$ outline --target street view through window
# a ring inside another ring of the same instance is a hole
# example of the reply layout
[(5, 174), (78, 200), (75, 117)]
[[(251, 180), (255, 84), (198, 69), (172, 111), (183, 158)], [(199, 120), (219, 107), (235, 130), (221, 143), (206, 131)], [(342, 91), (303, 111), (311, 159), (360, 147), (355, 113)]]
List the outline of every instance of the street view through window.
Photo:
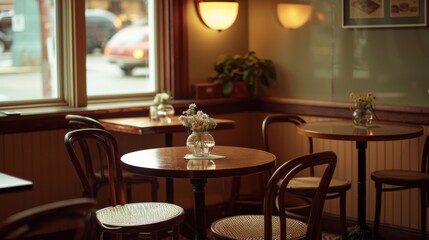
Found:
[[(153, 57), (149, 53), (149, 49), (154, 48), (153, 19), (155, 1), (151, 0), (87, 0), (85, 14), (86, 30), (86, 49), (81, 50), (87, 53), (86, 73), (87, 96), (107, 96), (150, 93), (155, 92), (156, 84), (154, 65), (149, 63)], [(57, 32), (56, 0), (39, 0), (35, 1), (21, 0), (0, 0), (0, 106), (15, 102), (59, 99), (63, 97), (64, 84), (58, 74), (58, 65)]]

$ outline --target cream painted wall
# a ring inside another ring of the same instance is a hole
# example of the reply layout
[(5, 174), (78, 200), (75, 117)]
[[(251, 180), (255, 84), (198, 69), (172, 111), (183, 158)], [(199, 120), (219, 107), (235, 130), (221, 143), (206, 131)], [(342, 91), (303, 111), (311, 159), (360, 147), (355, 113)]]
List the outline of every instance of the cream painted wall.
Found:
[(227, 53), (231, 54), (255, 51), (260, 58), (274, 60), (279, 78), (269, 89), (262, 86), (257, 89), (257, 94), (290, 98), (343, 102), (349, 102), (349, 92), (364, 93), (371, 91), (377, 94), (377, 104), (422, 107), (427, 113), (429, 100), (429, 87), (427, 79), (429, 70), (426, 66), (429, 58), (429, 29), (424, 27), (397, 27), (346, 29), (342, 27), (342, 1), (328, 0), (311, 0), (313, 11), (309, 22), (300, 28), (292, 30), (283, 28), (278, 22), (276, 10), (277, 0), (239, 0), (240, 8), (238, 18), (231, 28), (219, 33), (205, 27), (197, 17), (193, 0), (188, 0), (188, 4), (189, 76), (191, 83), (207, 81), (207, 77), (213, 73), (213, 66), (217, 57), (221, 54)]
[(429, 101), (429, 83), (427, 79), (429, 72), (427, 65), (429, 58), (429, 29), (425, 27), (342, 28), (342, 1), (332, 0), (308, 0), (314, 8), (309, 22), (300, 28), (292, 30), (281, 27), (277, 19), (276, 8), (276, 0), (249, 0), (249, 48), (257, 52), (262, 57), (274, 60), (278, 74), (278, 81), (268, 89), (262, 88), (260, 94), (280, 97), (343, 102), (349, 102), (349, 92), (364, 93), (371, 91), (377, 94), (377, 104), (383, 104), (422, 107), (428, 113)]
[(219, 55), (224, 54), (234, 54), (238, 53), (243, 54), (247, 52), (249, 48), (248, 43), (248, 20), (247, 0), (239, 0), (239, 13), (235, 22), (230, 28), (220, 32), (207, 28), (197, 16), (194, 0), (188, 0), (187, 3), (188, 28), (189, 76), (189, 80), (190, 84), (198, 82), (208, 82), (208, 77), (214, 73), (214, 65)]

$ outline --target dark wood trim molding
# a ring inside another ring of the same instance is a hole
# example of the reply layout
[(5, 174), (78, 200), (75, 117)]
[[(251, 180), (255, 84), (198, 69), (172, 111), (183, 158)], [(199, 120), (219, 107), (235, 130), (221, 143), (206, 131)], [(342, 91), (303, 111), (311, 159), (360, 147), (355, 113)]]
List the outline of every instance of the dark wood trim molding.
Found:
[(188, 50), (187, 23), (186, 0), (172, 0), (173, 7), (172, 32), (173, 33), (171, 45), (173, 53), (173, 79), (170, 80), (172, 85), (172, 89), (173, 95), (175, 99), (182, 99), (189, 98), (188, 68)]
[[(177, 100), (173, 102), (176, 111), (176, 115), (180, 115), (182, 111), (186, 110), (190, 103), (196, 103), (199, 108), (213, 115), (254, 111), (255, 112), (286, 113), (307, 116), (350, 119), (351, 114), (350, 105), (345, 103), (315, 101), (297, 100), (281, 98), (267, 97), (265, 98), (246, 98), (240, 99), (226, 98), (202, 100)], [(105, 118), (143, 116), (147, 116), (149, 105), (144, 106), (124, 107), (112, 107), (98, 108), (92, 107), (51, 110), (48, 112), (23, 112), (22, 115), (0, 117), (0, 134), (16, 133), (25, 132), (61, 129), (67, 128), (64, 116), (69, 113), (85, 115), (96, 119)], [(423, 108), (416, 108), (388, 106), (378, 106), (376, 113), (378, 120), (399, 122), (429, 126), (429, 109)]]

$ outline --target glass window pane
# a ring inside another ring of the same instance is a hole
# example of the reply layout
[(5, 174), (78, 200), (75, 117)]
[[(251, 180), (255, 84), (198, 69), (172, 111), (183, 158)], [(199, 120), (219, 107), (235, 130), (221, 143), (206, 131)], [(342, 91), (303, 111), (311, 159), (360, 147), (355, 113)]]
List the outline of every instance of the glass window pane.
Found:
[(5, 4), (0, 4), (0, 105), (5, 105), (13, 101), (24, 101), (54, 99), (59, 98), (59, 86), (57, 78), (56, 59), (56, 47), (54, 43), (55, 33), (55, 10), (54, 1), (48, 0), (31, 1), (25, 0), (7, 0)]
[(155, 0), (87, 0), (86, 13), (87, 75), (87, 92), (88, 96), (110, 96), (115, 95), (122, 96), (130, 94), (142, 94), (155, 92), (156, 84), (156, 78), (154, 72), (155, 63), (149, 53), (153, 52), (155, 37), (153, 26), (154, 4)]

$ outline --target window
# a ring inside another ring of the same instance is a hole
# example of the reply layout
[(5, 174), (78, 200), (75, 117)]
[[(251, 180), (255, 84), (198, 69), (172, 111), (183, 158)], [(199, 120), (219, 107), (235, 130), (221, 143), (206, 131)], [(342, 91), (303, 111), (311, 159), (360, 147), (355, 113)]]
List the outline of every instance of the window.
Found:
[(54, 2), (46, 0), (36, 1), (17, 0), (13, 1), (7, 1), (8, 4), (0, 5), (0, 106), (14, 103), (22, 101), (37, 101), (58, 99), (60, 95), (60, 83), (58, 82), (56, 64), (57, 59), (55, 54), (56, 48), (54, 43), (55, 29), (55, 16), (51, 14), (55, 10)]
[(156, 36), (154, 29), (154, 0), (116, 0), (94, 1), (88, 0), (86, 6), (86, 34), (87, 55), (86, 59), (87, 65), (87, 93), (89, 98), (106, 97), (124, 97), (124, 95), (143, 94), (154, 93), (156, 90), (155, 63), (154, 59)]
[[(168, 11), (169, 1), (149, 0), (72, 0), (68, 1), (52, 0), (29, 1), (25, 0), (7, 0), (8, 4), (0, 4), (0, 108), (15, 108), (19, 106), (49, 106), (53, 105), (73, 106), (85, 106), (92, 100), (99, 101), (103, 99), (121, 101), (125, 99), (150, 99), (160, 88), (158, 81), (159, 76), (165, 76), (165, 70), (161, 69), (158, 62), (168, 63), (171, 50), (160, 53), (156, 45), (171, 46), (169, 36), (162, 36), (166, 31), (157, 31), (154, 27), (166, 29), (171, 21), (156, 16)], [(80, 26), (86, 25), (86, 34)], [(129, 36), (124, 42), (123, 33)], [(168, 64), (162, 68), (168, 68)]]

